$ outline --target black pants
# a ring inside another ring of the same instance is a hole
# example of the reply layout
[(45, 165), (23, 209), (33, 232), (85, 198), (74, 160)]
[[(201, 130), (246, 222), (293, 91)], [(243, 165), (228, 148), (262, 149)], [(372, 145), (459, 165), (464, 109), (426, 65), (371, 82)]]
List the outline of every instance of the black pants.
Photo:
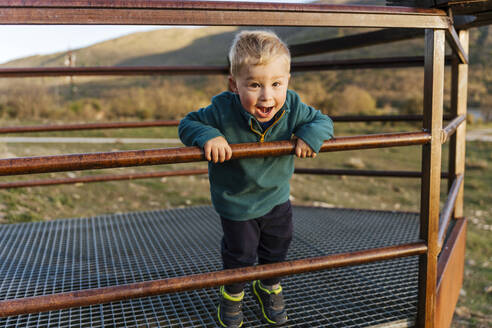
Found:
[[(293, 226), (292, 221), (292, 210), (290, 200), (285, 203), (275, 206), (270, 212), (263, 216), (258, 218), (245, 221), (235, 221), (227, 219), (221, 217), (222, 226), (224, 234), (221, 245), (221, 250), (224, 269), (238, 268), (255, 265), (258, 256), (258, 264), (266, 264), (284, 261), (287, 255), (288, 248), (292, 239)], [(226, 286), (227, 293), (239, 293), (244, 289), (245, 283), (238, 283)], [(263, 285), (273, 285), (281, 281), (278, 277), (266, 280), (262, 280)]]

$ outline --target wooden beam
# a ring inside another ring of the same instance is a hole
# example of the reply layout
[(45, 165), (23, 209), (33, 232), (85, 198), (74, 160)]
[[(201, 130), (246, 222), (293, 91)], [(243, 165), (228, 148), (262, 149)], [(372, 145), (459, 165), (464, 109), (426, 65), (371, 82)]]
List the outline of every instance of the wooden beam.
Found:
[(443, 10), (377, 6), (349, 6), (318, 4), (247, 3), (218, 1), (155, 1), (137, 0), (133, 1), (117, 0), (102, 0), (98, 1), (82, 0), (51, 1), (47, 0), (1, 0), (0, 5), (0, 24), (35, 24), (58, 25), (68, 24), (93, 25), (214, 25), (259, 26), (302, 26), (381, 27), (424, 28), (447, 28), (451, 23)]
[[(467, 110), (468, 69), (468, 64), (462, 63), (455, 57), (451, 71), (451, 114), (457, 116), (466, 116)], [(449, 171), (448, 190), (451, 189), (452, 183), (458, 175), (465, 175), (466, 127), (466, 119), (456, 130), (456, 131), (451, 137), (449, 149)], [(464, 188), (462, 183), (456, 202), (454, 210), (454, 217), (463, 217), (463, 194)], [(469, 45), (469, 35), (468, 30), (459, 30), (459, 36), (460, 42), (467, 52)]]
[(420, 238), (426, 241), (428, 248), (427, 254), (420, 257), (419, 274), (419, 296), (417, 322), (417, 327), (434, 328), (434, 319), (436, 308), (437, 256), (439, 252), (438, 243), (439, 210), (440, 196), (441, 156), (441, 138), (443, 102), (445, 43), (444, 30), (434, 30), (428, 29), (425, 33), (425, 57), (424, 80), (424, 114), (423, 127), (425, 131), (431, 134), (431, 142), (422, 147), (422, 168), (420, 226)]
[(460, 60), (460, 63), (464, 64), (468, 64), (468, 56), (467, 51), (465, 51), (461, 43), (458, 35), (454, 27), (455, 26), (449, 26), (449, 27), (446, 32), (446, 39), (453, 50), (453, 52), (457, 55)]
[(324, 53), (340, 51), (370, 46), (411, 39), (418, 37), (423, 37), (424, 33), (421, 29), (409, 29), (399, 28), (397, 29), (386, 29), (346, 36), (324, 40), (292, 45), (289, 46), (292, 57), (297, 57)]

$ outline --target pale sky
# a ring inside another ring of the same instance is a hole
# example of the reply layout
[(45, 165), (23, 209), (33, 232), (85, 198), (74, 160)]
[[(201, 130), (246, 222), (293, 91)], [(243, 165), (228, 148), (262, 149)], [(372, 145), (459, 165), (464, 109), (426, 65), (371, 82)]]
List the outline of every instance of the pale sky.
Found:
[[(103, 41), (108, 40), (136, 32), (146, 31), (163, 28), (163, 26), (100, 26), (94, 25), (90, 26), (54, 25), (0, 25), (0, 64), (7, 62), (14, 59), (40, 54), (48, 54), (63, 51), (72, 50), (88, 46)], [(266, 1), (256, 0), (262, 2), (304, 3), (314, 1), (312, 0), (270, 0)], [(241, 0), (252, 2), (253, 0)]]

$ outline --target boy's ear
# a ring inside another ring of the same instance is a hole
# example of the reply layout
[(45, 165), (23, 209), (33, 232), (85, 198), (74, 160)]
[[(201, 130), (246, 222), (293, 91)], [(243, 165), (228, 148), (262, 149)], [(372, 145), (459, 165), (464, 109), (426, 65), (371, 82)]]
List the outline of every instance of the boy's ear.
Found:
[(228, 78), (229, 86), (229, 91), (236, 93), (238, 93), (237, 86), (236, 82), (233, 76), (230, 75)]

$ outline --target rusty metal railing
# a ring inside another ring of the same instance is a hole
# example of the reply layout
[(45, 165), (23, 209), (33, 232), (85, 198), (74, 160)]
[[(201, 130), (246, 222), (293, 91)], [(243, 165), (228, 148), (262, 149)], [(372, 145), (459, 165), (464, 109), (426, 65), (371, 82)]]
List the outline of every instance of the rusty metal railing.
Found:
[(456, 129), (466, 120), (466, 115), (460, 115), (452, 120), (447, 126), (443, 128), (441, 135), (441, 143), (443, 144), (447, 142), (451, 135), (455, 133)]
[[(47, 186), (67, 184), (86, 183), (90, 183), (144, 179), (168, 177), (197, 175), (208, 174), (208, 169), (195, 169), (191, 170), (183, 170), (135, 173), (99, 175), (70, 178), (45, 179), (17, 181), (0, 183), (0, 189), (11, 189), (29, 187)], [(421, 178), (421, 172), (415, 171), (392, 171), (370, 170), (329, 169), (303, 168), (295, 168), (294, 173), (299, 174), (322, 175), (337, 175), (368, 177), (383, 177), (406, 178)], [(448, 172), (442, 172), (441, 178), (448, 178)]]
[[(0, 176), (81, 170), (152, 165), (205, 161), (203, 150), (198, 147), (179, 147), (174, 148), (111, 152), (62, 155), (4, 159), (0, 159)], [(421, 145), (430, 141), (430, 135), (425, 132), (409, 132), (405, 133), (394, 133), (335, 138), (324, 142), (319, 152), (340, 151), (414, 145)], [(295, 147), (295, 140), (273, 142), (232, 144), (232, 159), (252, 157), (279, 156), (293, 154)]]
[(423, 254), (428, 250), (424, 242), (407, 244), (380, 248), (291, 261), (226, 270), (166, 279), (142, 282), (124, 285), (91, 289), (11, 300), (0, 301), (0, 317), (64, 309), (67, 308), (85, 306), (135, 298), (217, 286), (257, 279), (262, 279), (318, 271), (326, 269), (359, 264)]
[[(424, 132), (351, 137), (339, 138), (325, 142), (321, 151), (335, 151), (411, 145), (424, 145), (422, 153), (422, 180), (420, 226), (420, 243), (396, 246), (390, 249), (378, 249), (289, 262), (179, 278), (161, 281), (155, 285), (151, 282), (128, 286), (117, 286), (102, 290), (75, 292), (29, 299), (9, 300), (0, 303), (0, 312), (2, 316), (98, 303), (139, 296), (146, 287), (146, 295), (190, 289), (307, 271), (411, 255), (426, 254), (421, 256), (417, 326), (435, 327), (436, 301), (437, 254), (438, 246), (436, 225), (439, 208), (439, 191), (441, 171), (441, 121), (445, 57), (444, 46), (444, 30), (449, 30), (453, 20), (443, 10), (362, 6), (338, 6), (319, 4), (270, 4), (193, 1), (115, 1), (103, 0), (96, 3), (76, 0), (52, 1), (12, 0), (0, 5), (0, 24), (127, 24), (194, 25), (233, 25), (310, 26), (418, 28), (425, 29), (424, 90)], [(92, 154), (81, 154), (0, 160), (0, 175), (8, 175), (146, 165), (187, 162), (204, 160), (202, 151), (197, 148), (162, 149)], [(276, 143), (233, 145), (233, 158), (252, 156), (275, 156), (292, 154), (294, 146), (292, 142), (287, 141)], [(460, 103), (466, 96), (466, 81), (460, 81), (468, 75), (455, 69), (458, 83), (452, 87), (460, 92), (452, 91), (452, 102)], [(453, 48), (460, 58), (465, 58), (468, 47), (467, 36), (460, 32), (459, 39), (451, 33)], [(352, 62), (338, 63), (337, 69), (362, 67), (363, 63)], [(304, 69), (329, 69), (326, 63), (307, 63)], [(466, 113), (466, 100), (463, 105), (451, 105), (457, 108), (453, 113)], [(442, 133), (452, 133), (452, 127)], [(464, 152), (459, 155), (464, 162)], [(462, 135), (459, 142), (465, 142)]]
[(399, 7), (371, 6), (352, 6), (317, 4), (258, 3), (214, 1), (149, 1), (143, 0), (127, 1), (103, 0), (96, 3), (73, 0), (57, 1), (38, 1), (12, 0), (0, 5), (0, 24), (67, 24), (162, 25), (225, 25), (250, 26), (254, 25), (273, 26), (289, 26), (384, 27), (442, 29), (450, 27), (451, 21), (443, 10)]
[(146, 121), (124, 122), (87, 123), (65, 124), (35, 125), (25, 126), (0, 127), (0, 134), (15, 133), (45, 132), (64, 131), (94, 130), (99, 129), (111, 129), (134, 128), (159, 127), (164, 127), (179, 126), (179, 120), (156, 120), (154, 121)]
[(168, 177), (181, 176), (186, 176), (206, 174), (208, 173), (208, 169), (191, 169), (189, 170), (181, 170), (157, 172), (134, 173), (87, 176), (71, 178), (45, 179), (9, 182), (0, 183), (0, 189), (10, 189), (28, 187), (32, 187), (67, 184), (86, 183), (132, 180), (143, 179)]
[(438, 243), (439, 249), (443, 249), (442, 248), (446, 234), (454, 209), (459, 191), (463, 182), (464, 178), (462, 174), (459, 174), (454, 180), (449, 192), (446, 202), (441, 212), (441, 219), (439, 227), (438, 236)]
[[(160, 127), (170, 127), (179, 125), (179, 120), (156, 120), (152, 121), (115, 122), (93, 123), (58, 124), (44, 125), (20, 126), (0, 127), (0, 134), (17, 133), (46, 132), (63, 131), (95, 130), (96, 129), (112, 129), (135, 128)], [(346, 115), (338, 116), (329, 116), (335, 122), (415, 122), (422, 121), (423, 117), (422, 115)], [(444, 115), (442, 119), (447, 120), (452, 119), (452, 115)]]
[[(117, 76), (170, 75), (225, 75), (229, 74), (229, 70), (227, 66), (183, 66), (106, 66), (84, 67), (64, 67), (0, 68), (0, 78), (46, 77), (73, 76)], [(303, 72), (307, 71), (359, 69), (380, 69), (414, 67), (422, 67), (424, 63), (424, 57), (420, 56), (414, 56), (410, 57), (397, 57), (366, 59), (354, 59), (293, 62), (291, 66), (291, 72)], [(453, 59), (449, 56), (446, 59), (446, 65), (450, 65)]]

